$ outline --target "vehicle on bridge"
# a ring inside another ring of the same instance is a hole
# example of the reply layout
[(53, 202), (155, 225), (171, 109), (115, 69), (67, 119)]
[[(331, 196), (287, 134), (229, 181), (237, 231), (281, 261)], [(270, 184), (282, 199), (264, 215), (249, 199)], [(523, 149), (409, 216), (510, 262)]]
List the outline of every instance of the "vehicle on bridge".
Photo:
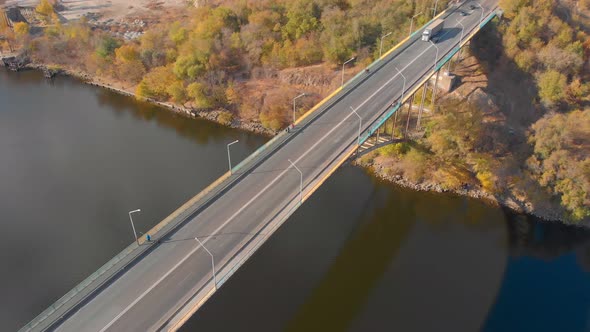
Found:
[(425, 28), (422, 34), (422, 41), (426, 41), (427, 42), (431, 40), (435, 42), (437, 41), (432, 38), (442, 30), (445, 21), (439, 18), (433, 22), (428, 26)]

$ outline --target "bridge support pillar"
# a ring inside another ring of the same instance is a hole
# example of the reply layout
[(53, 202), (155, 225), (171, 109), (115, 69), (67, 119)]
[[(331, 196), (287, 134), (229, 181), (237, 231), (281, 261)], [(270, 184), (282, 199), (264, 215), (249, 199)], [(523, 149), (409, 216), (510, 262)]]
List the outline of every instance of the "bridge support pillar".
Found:
[(435, 113), (436, 106), (435, 101), (436, 103), (436, 96), (438, 84), (439, 74), (440, 76), (440, 69), (436, 74), (435, 81), (432, 88), (432, 112)]
[(423, 91), (421, 101), (420, 103), (418, 117), (417, 122), (416, 129), (419, 129), (421, 124), (421, 119), (424, 107), (425, 100), (428, 87), (428, 81), (426, 81), (423, 87)]
[(411, 113), (413, 105), (414, 97), (415, 99), (415, 95), (414, 93), (411, 97), (410, 95), (409, 101), (406, 127), (405, 130), (405, 136), (407, 139), (408, 135), (409, 127), (411, 117)]
[(395, 113), (394, 115), (392, 127), (392, 131), (391, 135), (392, 141), (395, 137), (395, 131), (397, 123), (397, 119), (399, 110), (399, 108)]

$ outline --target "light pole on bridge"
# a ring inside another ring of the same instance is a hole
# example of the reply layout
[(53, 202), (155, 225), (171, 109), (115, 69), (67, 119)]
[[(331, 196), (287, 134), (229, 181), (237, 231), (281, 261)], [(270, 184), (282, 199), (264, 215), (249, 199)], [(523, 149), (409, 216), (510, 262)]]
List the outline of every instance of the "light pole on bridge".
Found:
[(341, 86), (345, 85), (344, 84), (344, 68), (346, 64), (356, 59), (354, 58), (356, 57), (352, 57), (352, 58), (346, 61), (342, 64), (342, 71), (341, 82)]
[(436, 0), (435, 3), (434, 12), (433, 17), (436, 16), (437, 8), (438, 4), (438, 0)]
[(217, 290), (217, 285), (216, 272), (215, 268), (214, 257), (212, 254), (197, 237), (193, 238), (201, 245), (206, 252), (210, 255), (211, 259), (212, 268), (213, 278), (215, 290)]
[(300, 200), (300, 204), (302, 204), (302, 190), (303, 174), (301, 170), (289, 159), (288, 160), (293, 167), (300, 173), (300, 191), (299, 196)]
[(306, 96), (306, 93), (303, 93), (293, 98), (293, 125), (295, 125), (296, 117), (296, 100), (302, 97)]
[(239, 140), (236, 140), (228, 144), (227, 145), (227, 150), (228, 158), (229, 170), (230, 174), (234, 174), (232, 172), (231, 158), (230, 153), (230, 146), (234, 144), (239, 142)]
[(359, 124), (358, 133), (357, 144), (360, 149), (360, 140), (361, 132), (362, 122), (362, 118), (352, 106), (350, 106), (350, 107), (352, 111), (359, 119)]
[(386, 34), (382, 36), (381, 35), (380, 42), (380, 49), (379, 58), (381, 58), (382, 54), (383, 43), (383, 39), (387, 37), (393, 33), (391, 32), (390, 32)]
[(409, 36), (412, 34), (413, 26), (413, 20), (420, 15), (424, 13), (422, 12), (419, 13), (411, 17), (411, 23), (410, 27)]
[(484, 13), (484, 8), (477, 2), (474, 3), (479, 7), (480, 7), (481, 11), (480, 25), (480, 27), (483, 21)]
[(135, 209), (137, 210), (129, 211), (128, 213), (134, 236), (136, 242), (139, 246), (139, 240), (137, 236), (136, 229), (135, 229), (132, 217), (133, 212), (134, 213), (141, 212), (141, 210), (139, 209)]
[(400, 101), (400, 105), (403, 101), (405, 92), (406, 84), (406, 78), (400, 70), (396, 67), (395, 68), (399, 74), (403, 77), (403, 86), (402, 93)]
[(460, 46), (463, 40), (464, 32), (464, 28), (465, 28), (463, 24), (457, 19), (458, 20), (456, 20), (458, 24), (462, 26), (462, 28), (460, 40), (459, 46)]
[(436, 49), (436, 54), (435, 59), (434, 66), (433, 70), (437, 70), (436, 69), (438, 62), (439, 49), (437, 45), (430, 40), (429, 41)]

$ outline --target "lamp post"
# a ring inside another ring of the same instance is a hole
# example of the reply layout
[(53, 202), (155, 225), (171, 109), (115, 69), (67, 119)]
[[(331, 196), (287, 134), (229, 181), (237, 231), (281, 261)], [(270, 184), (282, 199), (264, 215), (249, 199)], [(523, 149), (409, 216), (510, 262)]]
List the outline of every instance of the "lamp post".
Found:
[(434, 11), (434, 15), (432, 16), (436, 16), (437, 8), (438, 4), (438, 0), (436, 0), (435, 3)]
[(343, 86), (344, 82), (344, 68), (346, 64), (354, 60), (355, 58), (356, 57), (352, 57), (352, 58), (348, 60), (342, 64), (342, 71), (341, 86)]
[(288, 160), (293, 167), (300, 173), (300, 191), (299, 195), (300, 199), (300, 204), (302, 204), (302, 189), (303, 175), (300, 169), (289, 159)]
[(355, 109), (350, 106), (350, 107), (353, 112), (359, 119), (359, 124), (358, 133), (357, 144), (360, 148), (360, 138), (361, 134), (362, 120), (361, 116), (357, 113)]
[(400, 70), (396, 67), (395, 68), (398, 72), (403, 78), (404, 82), (403, 81), (402, 97), (401, 95), (400, 103), (402, 103), (404, 98), (406, 83), (406, 78)]
[(293, 125), (295, 124), (296, 118), (296, 100), (302, 97), (306, 96), (306, 93), (303, 93), (293, 98)]
[(230, 153), (230, 146), (234, 144), (239, 142), (239, 140), (236, 140), (232, 142), (228, 144), (227, 144), (228, 162), (229, 166), (229, 170), (230, 174), (234, 174), (232, 172), (231, 158)]
[(413, 22), (414, 18), (415, 18), (422, 14), (424, 12), (421, 12), (411, 17), (411, 23), (410, 27), (409, 36), (412, 34), (413, 26)]
[(429, 41), (436, 49), (436, 54), (435, 59), (434, 66), (433, 70), (436, 70), (436, 68), (438, 61), (439, 49), (437, 45), (430, 40)]
[(380, 42), (380, 51), (379, 56), (381, 59), (382, 53), (383, 43), (383, 39), (387, 37), (393, 33), (391, 32), (390, 32), (386, 34), (382, 36), (381, 35)]
[(139, 240), (137, 236), (136, 229), (135, 229), (132, 217), (133, 212), (134, 213), (136, 213), (142, 211), (139, 209), (135, 209), (137, 210), (130, 211), (128, 212), (134, 236), (137, 244), (139, 245)]
[(477, 2), (474, 3), (479, 7), (480, 7), (481, 11), (480, 26), (483, 21), (484, 12), (484, 8)]
[(197, 237), (193, 238), (202, 246), (205, 251), (209, 254), (211, 258), (212, 270), (213, 274), (213, 278), (215, 290), (217, 290), (216, 272), (215, 269), (214, 257), (212, 254)]
[(458, 24), (462, 26), (462, 29), (461, 34), (460, 41), (459, 45), (461, 45), (463, 39), (464, 33), (464, 25), (458, 20), (456, 20)]

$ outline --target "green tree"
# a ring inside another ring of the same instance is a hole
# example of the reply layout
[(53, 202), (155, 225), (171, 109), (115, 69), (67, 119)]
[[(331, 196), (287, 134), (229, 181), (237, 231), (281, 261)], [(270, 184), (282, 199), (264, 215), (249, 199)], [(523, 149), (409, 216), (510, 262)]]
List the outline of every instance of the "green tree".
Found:
[(551, 105), (561, 101), (565, 97), (565, 93), (567, 86), (567, 77), (561, 73), (554, 70), (550, 70), (541, 74), (540, 74), (538, 79), (539, 95), (544, 103)]
[(286, 15), (287, 19), (287, 22), (282, 30), (283, 35), (283, 39), (289, 39), (293, 41), (302, 37), (313, 31), (317, 30), (321, 27), (319, 20), (321, 12), (317, 2), (310, 0), (294, 0), (290, 5)]
[(97, 47), (96, 50), (96, 54), (100, 57), (104, 59), (113, 55), (115, 50), (116, 49), (120, 46), (120, 42), (116, 39), (110, 36), (106, 35), (104, 35), (99, 42)]
[(209, 109), (215, 106), (214, 100), (210, 97), (210, 92), (204, 84), (197, 82), (189, 84), (187, 88), (187, 93), (189, 97), (193, 99), (195, 106), (200, 109)]

